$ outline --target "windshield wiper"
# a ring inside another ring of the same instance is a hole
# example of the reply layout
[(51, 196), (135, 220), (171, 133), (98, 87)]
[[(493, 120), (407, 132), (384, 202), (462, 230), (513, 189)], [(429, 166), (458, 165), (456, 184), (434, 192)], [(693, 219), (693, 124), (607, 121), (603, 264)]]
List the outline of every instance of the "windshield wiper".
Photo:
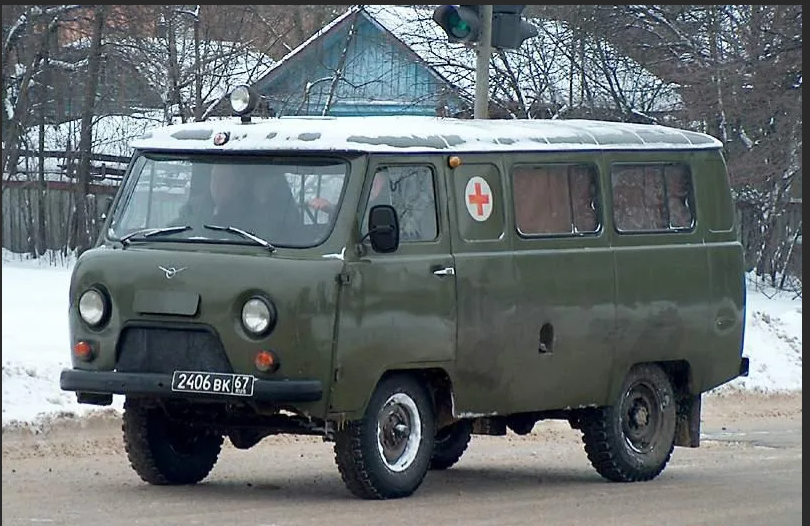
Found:
[(248, 239), (266, 248), (271, 252), (275, 251), (276, 247), (266, 240), (253, 234), (241, 229), (231, 226), (227, 226), (206, 224), (202, 226), (207, 229), (230, 232), (238, 235), (246, 239)]
[(123, 246), (128, 246), (131, 242), (130, 240), (135, 237), (141, 237), (146, 238), (154, 236), (163, 235), (187, 231), (193, 228), (189, 225), (184, 225), (182, 226), (177, 226), (158, 228), (148, 228), (134, 231), (124, 236), (119, 239)]

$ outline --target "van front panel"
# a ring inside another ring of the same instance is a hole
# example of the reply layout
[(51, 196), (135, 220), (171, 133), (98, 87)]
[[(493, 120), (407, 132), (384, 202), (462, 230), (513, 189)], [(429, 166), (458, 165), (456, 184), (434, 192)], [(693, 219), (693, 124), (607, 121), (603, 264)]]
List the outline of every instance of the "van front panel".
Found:
[[(87, 252), (77, 261), (70, 288), (70, 342), (90, 341), (98, 357), (90, 363), (73, 358), (74, 368), (89, 370), (171, 374), (176, 370), (192, 370), (253, 374), (262, 379), (320, 381), (326, 394), (330, 380), (334, 322), (337, 303), (337, 277), (342, 266), (340, 261), (288, 259), (257, 251), (236, 253), (232, 251), (187, 251), (132, 247), (125, 249), (99, 249)], [(248, 333), (242, 323), (242, 308), (246, 301), (257, 296), (269, 300), (275, 313), (274, 327), (268, 334), (257, 337)], [(90, 328), (78, 314), (78, 296), (90, 288), (101, 289), (110, 301), (110, 317), (102, 328)], [(256, 354), (263, 350), (273, 351), (281, 367), (273, 373), (262, 373), (255, 365)], [(323, 413), (323, 400), (304, 407), (320, 417)]]

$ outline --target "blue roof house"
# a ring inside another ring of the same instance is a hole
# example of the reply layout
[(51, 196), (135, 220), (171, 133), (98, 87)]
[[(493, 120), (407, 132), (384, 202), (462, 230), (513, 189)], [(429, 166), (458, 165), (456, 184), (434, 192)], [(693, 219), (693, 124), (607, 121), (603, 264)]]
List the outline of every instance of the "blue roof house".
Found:
[(450, 82), (384, 23), (384, 18), (374, 16), (370, 10), (379, 6), (353, 6), (271, 67), (267, 73), (253, 84), (266, 101), (267, 109), (271, 115), (337, 116), (398, 115), (457, 116), (470, 109), (470, 103), (464, 100), (454, 84)]

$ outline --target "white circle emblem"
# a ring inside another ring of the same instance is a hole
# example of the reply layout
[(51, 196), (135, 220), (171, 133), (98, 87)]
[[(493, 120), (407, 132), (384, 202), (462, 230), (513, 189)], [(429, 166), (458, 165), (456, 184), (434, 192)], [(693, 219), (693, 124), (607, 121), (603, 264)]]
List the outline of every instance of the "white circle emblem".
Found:
[(464, 199), (468, 212), (474, 220), (481, 222), (486, 221), (491, 215), (493, 208), (493, 196), (489, 185), (486, 180), (478, 176), (473, 176), (467, 183), (465, 190)]

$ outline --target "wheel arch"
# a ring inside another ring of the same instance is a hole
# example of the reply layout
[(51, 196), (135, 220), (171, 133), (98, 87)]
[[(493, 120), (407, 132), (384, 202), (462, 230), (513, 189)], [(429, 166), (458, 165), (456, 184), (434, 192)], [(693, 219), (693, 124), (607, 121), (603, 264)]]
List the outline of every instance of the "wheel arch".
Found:
[[(411, 375), (420, 381), (428, 390), (432, 401), (436, 419), (437, 429), (449, 424), (455, 421), (454, 412), (453, 383), (449, 375), (443, 367), (430, 367), (428, 368), (399, 368), (386, 370), (381, 376), (376, 385), (389, 377), (401, 374)], [(368, 398), (363, 407), (364, 412), (368, 402)]]
[(399, 367), (385, 370), (364, 396), (360, 407), (353, 411), (342, 414), (342, 418), (339, 427), (345, 422), (362, 418), (365, 413), (372, 395), (379, 385), (388, 378), (398, 375), (407, 375), (416, 378), (428, 391), (432, 402), (435, 415), (437, 429), (453, 423), (456, 419), (454, 415), (454, 404), (452, 380), (444, 367)]

